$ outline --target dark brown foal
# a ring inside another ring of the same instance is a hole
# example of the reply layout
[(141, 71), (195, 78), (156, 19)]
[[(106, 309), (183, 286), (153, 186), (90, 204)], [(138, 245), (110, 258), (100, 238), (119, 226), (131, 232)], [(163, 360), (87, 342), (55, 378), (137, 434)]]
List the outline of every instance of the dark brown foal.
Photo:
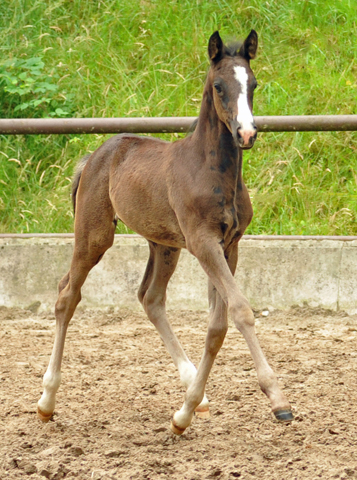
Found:
[[(240, 47), (225, 47), (217, 31), (209, 39), (208, 51), (211, 65), (205, 86), (200, 114), (194, 133), (185, 139), (170, 143), (152, 138), (129, 135), (119, 135), (111, 138), (80, 165), (74, 181), (73, 199), (75, 207), (75, 243), (72, 263), (68, 274), (61, 280), (56, 308), (56, 336), (50, 363), (44, 378), (44, 392), (38, 404), (39, 417), (48, 421), (54, 410), (56, 392), (60, 384), (62, 358), (66, 332), (70, 320), (81, 297), (81, 288), (89, 272), (113, 243), (117, 218), (149, 241), (150, 255), (145, 274), (139, 292), (139, 298), (150, 320), (158, 330), (179, 371), (181, 380), (187, 390), (182, 408), (174, 414), (171, 427), (174, 433), (181, 434), (190, 424), (195, 411), (200, 416), (209, 416), (208, 401), (204, 394), (206, 382), (216, 356), (225, 338), (228, 313), (245, 338), (254, 361), (260, 387), (270, 400), (273, 412), (278, 420), (290, 422), (293, 418), (289, 404), (279, 387), (277, 379), (264, 356), (254, 330), (254, 317), (248, 302), (237, 286), (234, 277), (238, 256), (238, 243), (252, 218), (252, 209), (249, 196), (242, 177), (242, 150), (252, 147), (256, 138), (256, 129), (252, 114), (253, 93), (257, 84), (249, 62), (255, 57), (258, 42), (257, 33), (253, 30)], [(210, 318), (203, 356), (197, 370), (188, 358), (168, 322), (165, 310), (166, 287), (177, 264), (181, 248), (186, 248), (198, 259), (209, 279)]]

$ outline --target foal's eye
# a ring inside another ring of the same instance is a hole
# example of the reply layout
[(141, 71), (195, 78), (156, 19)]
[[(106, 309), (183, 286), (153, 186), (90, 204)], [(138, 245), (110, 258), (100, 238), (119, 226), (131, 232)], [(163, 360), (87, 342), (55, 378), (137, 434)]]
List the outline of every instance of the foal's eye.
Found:
[(222, 87), (218, 84), (214, 84), (214, 86), (218, 94), (222, 93)]

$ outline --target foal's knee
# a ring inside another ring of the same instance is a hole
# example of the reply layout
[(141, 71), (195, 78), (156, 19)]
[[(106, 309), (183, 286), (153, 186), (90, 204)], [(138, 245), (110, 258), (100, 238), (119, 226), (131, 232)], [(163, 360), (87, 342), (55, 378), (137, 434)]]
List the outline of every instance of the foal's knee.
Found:
[(254, 327), (255, 323), (254, 315), (252, 310), (247, 300), (245, 299), (240, 299), (234, 303), (229, 307), (229, 312), (234, 323), (237, 329), (242, 333), (246, 328), (250, 328)]

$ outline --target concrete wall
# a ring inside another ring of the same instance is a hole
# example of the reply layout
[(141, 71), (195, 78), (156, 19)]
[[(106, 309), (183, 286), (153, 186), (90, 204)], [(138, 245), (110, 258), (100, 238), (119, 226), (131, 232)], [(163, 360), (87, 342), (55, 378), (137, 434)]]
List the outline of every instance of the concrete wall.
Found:
[[(261, 237), (247, 236), (241, 240), (237, 281), (253, 308), (260, 309), (270, 307), (281, 309), (304, 304), (353, 313), (357, 313), (357, 237)], [(57, 283), (69, 268), (73, 246), (73, 238), (69, 236), (20, 236), (0, 235), (0, 305), (27, 307), (35, 302), (41, 302), (41, 310), (53, 310), (57, 295)], [(112, 306), (132, 308), (141, 308), (137, 299), (137, 290), (144, 272), (148, 256), (147, 242), (139, 236), (117, 235), (113, 246), (105, 255), (103, 259), (91, 272), (84, 286), (82, 305), (86, 307), (103, 307)], [(186, 251), (182, 251), (178, 267), (169, 285), (167, 307), (173, 309), (207, 309), (207, 280), (196, 259)]]

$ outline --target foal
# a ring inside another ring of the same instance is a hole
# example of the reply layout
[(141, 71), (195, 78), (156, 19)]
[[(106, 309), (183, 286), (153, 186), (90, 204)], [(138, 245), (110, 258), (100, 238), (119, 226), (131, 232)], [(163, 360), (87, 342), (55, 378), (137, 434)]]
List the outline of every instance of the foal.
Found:
[[(234, 277), (238, 256), (238, 243), (252, 218), (252, 209), (247, 189), (242, 179), (242, 150), (252, 148), (258, 133), (252, 115), (253, 93), (257, 83), (250, 66), (250, 60), (255, 57), (258, 41), (257, 33), (253, 29), (239, 49), (225, 46), (217, 31), (210, 37), (208, 48), (210, 68), (204, 89), (201, 109), (196, 128), (192, 135), (171, 144), (157, 139), (126, 134), (114, 136), (81, 162), (73, 183), (73, 201), (75, 208), (75, 246), (70, 270), (59, 283), (59, 296), (55, 306), (56, 330), (54, 345), (48, 368), (43, 380), (44, 392), (38, 404), (38, 416), (45, 421), (49, 420), (55, 408), (55, 395), (61, 380), (61, 364), (66, 333), (69, 322), (81, 297), (81, 288), (90, 270), (96, 265), (113, 242), (118, 218), (149, 241), (150, 255), (138, 296), (150, 320), (156, 327), (179, 372), (181, 381), (187, 389), (182, 408), (175, 413), (171, 425), (172, 431), (180, 436), (190, 424), (195, 412), (200, 417), (209, 417), (209, 404), (204, 392), (209, 373), (226, 334), (228, 313), (248, 344), (256, 369), (260, 387), (270, 400), (272, 409), (278, 420), (289, 422), (293, 417), (288, 401), (280, 389), (275, 375), (264, 356), (254, 330), (254, 317), (248, 302), (236, 285)], [(177, 265), (181, 248), (185, 248), (197, 258), (209, 278), (209, 295), (210, 317), (203, 355), (197, 371), (188, 358), (169, 324), (165, 310), (166, 287)]]

